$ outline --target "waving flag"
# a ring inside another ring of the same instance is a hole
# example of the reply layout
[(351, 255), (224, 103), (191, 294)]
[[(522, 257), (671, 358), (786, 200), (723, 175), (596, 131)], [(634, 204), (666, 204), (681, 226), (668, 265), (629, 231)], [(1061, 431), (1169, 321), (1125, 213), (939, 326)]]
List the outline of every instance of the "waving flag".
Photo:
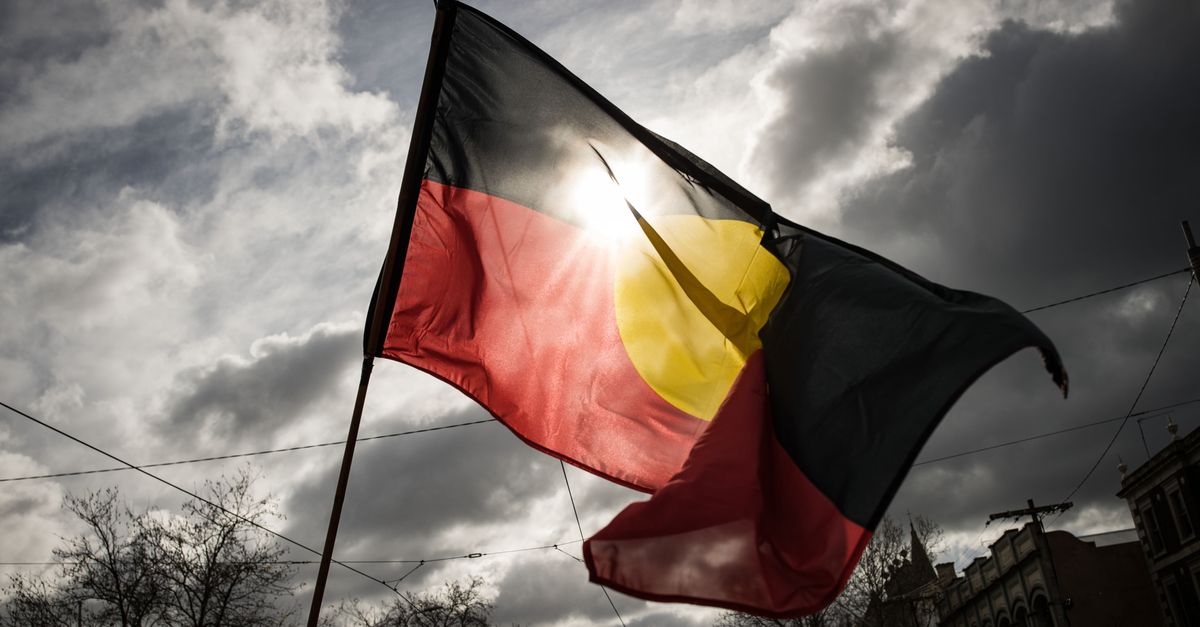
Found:
[(1065, 389), (1066, 377), (1052, 343), (1025, 318), (998, 300), (933, 284), (879, 256), (796, 225), (688, 151), (640, 126), (543, 52), (497, 21), (459, 2), (442, 1), (391, 250), (373, 303), (372, 318), (386, 321), (384, 332), (368, 332), (366, 351), (420, 368), (464, 391), (535, 448), (622, 484), (654, 494), (649, 501), (632, 505), (583, 546), (592, 579), (647, 599), (691, 601), (780, 617), (817, 611), (837, 596), (923, 442), (964, 389), (988, 368), (1023, 347), (1039, 347), (1056, 382)]

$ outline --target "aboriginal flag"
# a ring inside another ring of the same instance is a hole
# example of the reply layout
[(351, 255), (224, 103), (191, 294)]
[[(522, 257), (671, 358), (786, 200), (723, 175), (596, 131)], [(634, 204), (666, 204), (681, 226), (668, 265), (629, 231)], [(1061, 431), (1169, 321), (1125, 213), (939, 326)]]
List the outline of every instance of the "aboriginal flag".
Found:
[(816, 612), (837, 596), (924, 441), (965, 388), (990, 367), (1023, 347), (1039, 348), (1055, 381), (1066, 390), (1066, 376), (1053, 344), (1023, 316), (994, 298), (940, 287), (868, 251), (798, 226), (689, 151), (641, 126), (535, 46), (495, 20), (461, 3), (442, 0), (389, 253), (372, 304), (365, 352), (411, 364), (461, 389), (532, 446), (601, 476), (654, 495), (629, 507), (583, 546), (592, 579), (641, 598), (696, 602), (780, 617)]

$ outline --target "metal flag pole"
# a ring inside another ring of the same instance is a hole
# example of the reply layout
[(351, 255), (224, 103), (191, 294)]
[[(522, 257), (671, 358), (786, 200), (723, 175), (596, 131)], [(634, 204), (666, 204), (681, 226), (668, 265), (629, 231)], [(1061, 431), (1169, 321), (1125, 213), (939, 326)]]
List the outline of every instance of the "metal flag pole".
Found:
[(383, 342), (394, 305), (422, 179), (432, 131), (432, 118), (441, 83), (456, 6), (451, 0), (438, 3), (431, 45), (401, 184), (395, 221), (389, 246), (371, 304), (364, 340), (364, 356), (359, 386), (349, 428), (340, 471), (308, 619), (307, 627), (317, 627), (346, 491), (374, 357), (382, 353)]

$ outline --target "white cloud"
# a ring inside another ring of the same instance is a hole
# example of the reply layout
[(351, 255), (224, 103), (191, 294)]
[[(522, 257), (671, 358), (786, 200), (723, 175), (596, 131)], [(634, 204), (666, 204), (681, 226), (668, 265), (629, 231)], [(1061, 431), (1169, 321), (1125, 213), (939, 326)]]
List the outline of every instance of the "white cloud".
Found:
[[(394, 119), (397, 109), (384, 95), (348, 92), (349, 76), (334, 59), (339, 42), (333, 31), (338, 16), (326, 0), (272, 1), (237, 6), (228, 2), (206, 3), (172, 0), (157, 8), (132, 8), (122, 4), (105, 4), (107, 21), (114, 30), (106, 43), (84, 50), (77, 59), (54, 60), (19, 84), (14, 101), (0, 112), (0, 143), (8, 154), (17, 154), (31, 146), (99, 129), (121, 128), (174, 106), (202, 103), (218, 110), (223, 138), (253, 135), (279, 143), (291, 135), (310, 136), (322, 130), (356, 133), (381, 130)], [(42, 159), (58, 153), (37, 153)]]
[[(395, 105), (379, 94), (352, 93), (345, 89), (351, 78), (333, 59), (339, 43), (333, 31), (336, 15), (326, 0), (273, 1), (254, 4), (252, 10), (231, 10), (221, 5), (209, 14), (187, 7), (195, 22), (203, 23), (224, 66), (219, 83), (227, 102), (222, 121), (226, 129), (244, 124), (248, 131), (265, 131), (277, 140), (288, 135), (307, 135), (326, 127), (356, 134), (371, 130), (380, 130), (397, 114)], [(184, 12), (184, 0), (173, 0), (168, 6)]]
[[(30, 241), (0, 246), (0, 301), (11, 310), (23, 309), (27, 315), (12, 317), (0, 331), (0, 349), (28, 358), (54, 372), (58, 382), (83, 385), (85, 391), (108, 396), (128, 383), (114, 384), (114, 380), (147, 381), (147, 360), (155, 360), (162, 346), (175, 343), (173, 319), (186, 315), (190, 292), (199, 279), (199, 253), (185, 241), (177, 218), (164, 206), (136, 198), (132, 193), (123, 195), (106, 213), (92, 212), (77, 216), (73, 223), (50, 224)], [(102, 370), (95, 367), (100, 360), (106, 365)]]
[[(51, 551), (58, 543), (58, 537), (66, 533), (69, 528), (64, 522), (60, 506), (63, 490), (55, 484), (43, 480), (27, 482), (6, 483), (4, 489), (0, 491), (0, 511), (3, 515), (6, 541), (0, 554), (0, 561), (13, 562), (29, 561), (34, 562), (46, 561)], [(0, 476), (7, 477), (41, 474), (46, 472), (46, 467), (27, 455), (2, 449), (8, 447), (4, 438), (0, 438)], [(16, 572), (16, 569), (3, 568), (0, 572)]]
[(843, 198), (862, 184), (910, 165), (909, 155), (893, 145), (896, 123), (928, 98), (938, 81), (966, 56), (979, 53), (983, 37), (1006, 19), (1023, 19), (1035, 25), (1079, 31), (1106, 25), (1111, 19), (1111, 2), (1080, 7), (1073, 3), (1012, 3), (983, 0), (893, 0), (885, 3), (855, 0), (823, 0), (801, 4), (771, 31), (772, 53), (752, 83), (766, 113), (756, 125), (758, 138), (744, 155), (741, 171), (750, 185), (763, 191), (779, 211), (826, 228), (836, 223)]

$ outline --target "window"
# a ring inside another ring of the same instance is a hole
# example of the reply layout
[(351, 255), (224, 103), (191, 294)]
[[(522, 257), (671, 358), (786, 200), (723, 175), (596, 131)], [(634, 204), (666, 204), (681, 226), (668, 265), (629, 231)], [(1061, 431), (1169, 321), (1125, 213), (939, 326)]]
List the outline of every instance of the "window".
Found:
[(1196, 592), (1197, 592), (1198, 598), (1200, 598), (1200, 565), (1193, 565), (1191, 568), (1191, 579)]
[(1168, 598), (1168, 602), (1174, 623), (1178, 627), (1195, 627), (1197, 623), (1192, 618), (1188, 613), (1180, 590), (1173, 578), (1164, 578), (1164, 586)]
[(1165, 552), (1165, 544), (1161, 527), (1153, 509), (1149, 503), (1141, 507), (1141, 513), (1142, 521), (1151, 545), (1151, 551), (1154, 556)]
[(1176, 486), (1168, 489), (1168, 502), (1177, 527), (1179, 531), (1181, 540), (1186, 540), (1191, 539), (1194, 535), (1194, 528), (1180, 489)]

